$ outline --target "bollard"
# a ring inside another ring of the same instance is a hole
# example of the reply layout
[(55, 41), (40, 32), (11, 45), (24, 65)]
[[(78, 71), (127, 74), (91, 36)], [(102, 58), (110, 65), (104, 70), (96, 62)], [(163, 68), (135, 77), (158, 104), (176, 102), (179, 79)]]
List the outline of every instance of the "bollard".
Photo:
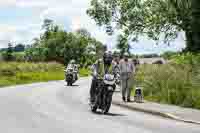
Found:
[(141, 87), (136, 87), (135, 92), (134, 101), (138, 103), (142, 103), (143, 102), (143, 98), (142, 89)]

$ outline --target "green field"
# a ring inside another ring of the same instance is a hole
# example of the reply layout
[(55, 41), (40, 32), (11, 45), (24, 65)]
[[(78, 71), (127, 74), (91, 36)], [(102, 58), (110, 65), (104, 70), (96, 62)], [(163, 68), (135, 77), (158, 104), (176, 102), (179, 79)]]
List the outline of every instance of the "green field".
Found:
[[(20, 84), (24, 84), (38, 82), (42, 82), (54, 80), (63, 80), (64, 78), (64, 67), (62, 64), (54, 63), (56, 62), (46, 63), (20, 63), (14, 62), (6, 63), (8, 62), (4, 62), (0, 63), (0, 87), (14, 85)], [(81, 77), (86, 76), (88, 76), (89, 72), (87, 69), (82, 69), (84, 68), (80, 69), (80, 75)]]

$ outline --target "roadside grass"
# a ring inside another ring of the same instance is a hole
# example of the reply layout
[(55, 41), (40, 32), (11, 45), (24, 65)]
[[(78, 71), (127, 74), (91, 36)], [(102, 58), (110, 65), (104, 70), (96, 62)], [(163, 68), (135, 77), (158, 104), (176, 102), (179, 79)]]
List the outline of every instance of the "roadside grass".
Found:
[[(64, 65), (55, 62), (43, 63), (39, 63), (17, 62), (0, 62), (0, 87), (15, 85), (21, 84), (25, 84), (37, 82), (43, 82), (55, 80), (63, 80), (64, 78)], [(90, 72), (89, 69), (85, 68), (81, 68), (79, 73), (80, 77), (84, 77), (89, 76)]]
[(80, 77), (86, 77), (90, 75), (90, 70), (87, 68), (81, 68), (79, 71), (79, 72)]
[(63, 80), (64, 78), (64, 71), (63, 73), (64, 66), (60, 64), (54, 62), (48, 63), (26, 63), (8, 62), (1, 62), (0, 65), (0, 87), (13, 85), (22, 84), (32, 83), (37, 82), (41, 82), (55, 80)]
[[(136, 75), (135, 84), (137, 86), (142, 86), (143, 88), (143, 92), (145, 99), (150, 101), (162, 103), (178, 105), (180, 106), (194, 108), (200, 109), (200, 67), (197, 65), (194, 66), (189, 64), (175, 64), (153, 65), (149, 65), (145, 64), (140, 66), (138, 71)], [(132, 95), (134, 95), (134, 91), (133, 90)]]

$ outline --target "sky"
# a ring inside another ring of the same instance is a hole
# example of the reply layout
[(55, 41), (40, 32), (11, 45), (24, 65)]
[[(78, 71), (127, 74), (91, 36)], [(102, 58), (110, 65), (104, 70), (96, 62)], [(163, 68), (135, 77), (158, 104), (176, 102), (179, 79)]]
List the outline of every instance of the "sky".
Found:
[[(94, 37), (98, 40), (107, 45), (110, 50), (115, 49), (117, 36), (117, 32), (112, 36), (106, 35), (105, 31), (102, 27), (98, 27), (92, 19), (88, 15), (87, 17), (86, 11), (90, 4), (90, 0), (0, 0), (0, 48), (6, 47), (9, 41), (20, 43), (24, 43), (28, 44), (32, 42), (33, 38), (38, 37), (42, 31), (41, 32), (41, 27), (42, 23), (45, 18), (53, 19), (55, 23), (59, 25), (68, 31), (74, 31), (80, 28), (86, 28), (91, 34)], [(155, 42), (149, 40), (142, 37), (138, 43), (133, 43), (132, 46), (134, 47), (131, 51), (136, 54), (161, 53), (168, 51), (178, 51), (185, 47), (184, 35), (180, 33), (180, 36), (169, 46), (165, 44), (155, 45)]]

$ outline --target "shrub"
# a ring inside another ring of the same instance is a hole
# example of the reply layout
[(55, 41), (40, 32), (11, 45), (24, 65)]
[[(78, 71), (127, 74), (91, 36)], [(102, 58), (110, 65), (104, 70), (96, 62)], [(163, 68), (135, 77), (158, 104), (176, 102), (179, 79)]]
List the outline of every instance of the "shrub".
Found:
[(182, 106), (187, 107), (199, 108), (200, 110), (200, 102), (198, 102), (200, 97), (200, 77), (200, 72), (196, 72), (195, 70), (199, 70), (200, 67), (194, 68), (192, 65), (188, 64), (183, 65), (179, 64), (173, 64), (157, 65), (153, 64), (155, 65), (146, 65), (140, 66), (139, 70), (136, 75), (136, 84), (143, 86), (144, 90), (144, 96), (149, 100), (150, 100), (163, 103), (173, 104)]

